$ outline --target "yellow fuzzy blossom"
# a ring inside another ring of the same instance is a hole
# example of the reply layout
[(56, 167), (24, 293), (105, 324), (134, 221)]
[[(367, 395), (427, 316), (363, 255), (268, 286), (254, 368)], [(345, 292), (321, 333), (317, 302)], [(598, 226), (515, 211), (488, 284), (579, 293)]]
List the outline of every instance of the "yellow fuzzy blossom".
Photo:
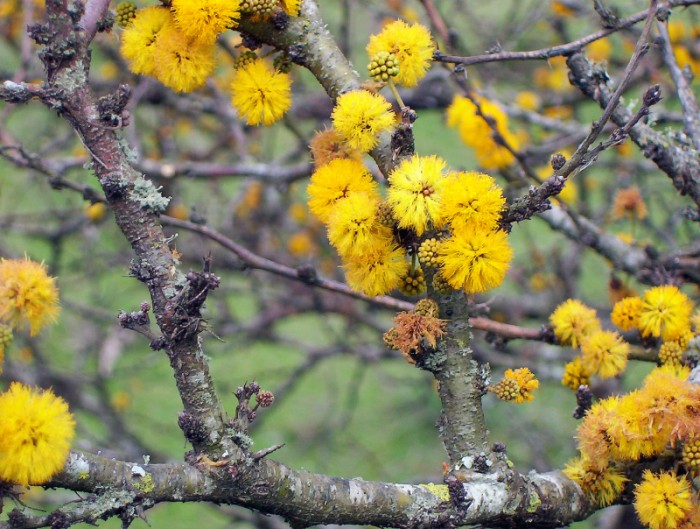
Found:
[(378, 195), (377, 186), (370, 173), (360, 162), (349, 159), (335, 159), (318, 169), (313, 173), (307, 190), (309, 197), (308, 205), (312, 213), (318, 217), (322, 222), (327, 223), (338, 201), (343, 199), (354, 193), (366, 193), (372, 196)]
[(401, 20), (397, 20), (385, 26), (379, 34), (371, 36), (367, 48), (367, 54), (371, 57), (382, 51), (392, 54), (398, 59), (399, 67), (399, 73), (394, 79), (396, 83), (409, 87), (415, 86), (426, 73), (430, 66), (435, 48), (429, 30), (420, 24), (416, 23), (410, 25)]
[(578, 300), (574, 299), (569, 299), (558, 306), (549, 318), (556, 337), (562, 345), (568, 345), (575, 348), (579, 346), (583, 337), (588, 334), (600, 329), (600, 323), (596, 315), (595, 310), (588, 307)]
[(598, 330), (584, 336), (581, 342), (582, 363), (584, 368), (590, 373), (594, 375), (598, 375), (602, 378), (609, 378), (618, 375), (623, 371), (627, 364), (629, 353), (629, 344), (624, 341), (617, 332)]
[(598, 464), (601, 468), (605, 466), (616, 447), (614, 441), (609, 434), (610, 424), (620, 422), (618, 408), (621, 400), (617, 397), (609, 397), (595, 402), (585, 415), (577, 430), (577, 444), (582, 456), (593, 464)]
[(0, 320), (16, 328), (29, 326), (31, 335), (35, 335), (45, 326), (55, 320), (59, 313), (58, 298), (58, 290), (55, 284), (55, 280), (47, 274), (46, 267), (42, 264), (25, 259), (4, 260), (0, 261)]
[(439, 255), (438, 261), (442, 267), (441, 275), (451, 287), (457, 290), (463, 290), (469, 294), (481, 293), (496, 287), (500, 285), (505, 277), (512, 257), (512, 250), (508, 242), (507, 235), (501, 231), (486, 232), (466, 230), (455, 234), (441, 243), (438, 251)]
[(378, 223), (377, 214), (378, 197), (364, 193), (353, 193), (346, 198), (338, 202), (328, 224), (328, 238), (332, 245), (337, 249), (340, 256), (344, 258), (348, 258), (372, 251), (378, 243), (384, 246), (390, 246), (393, 237), (391, 229)]
[(690, 299), (674, 285), (665, 285), (652, 288), (646, 291), (643, 298), (643, 303), (639, 318), (639, 328), (643, 337), (660, 337), (665, 341), (671, 341), (677, 339), (690, 330), (690, 317), (693, 310), (693, 305)]
[(431, 226), (440, 226), (441, 201), (446, 181), (444, 173), (447, 164), (444, 160), (434, 155), (426, 156), (413, 155), (413, 157), (403, 160), (388, 177), (390, 185), (387, 200), (400, 227), (413, 229), (419, 237)]
[(68, 456), (74, 434), (75, 422), (64, 400), (54, 395), (50, 390), (44, 391), (33, 389), (15, 381), (0, 398), (0, 479), (25, 486), (45, 483), (63, 467)]
[(141, 75), (153, 75), (156, 67), (155, 53), (157, 36), (165, 26), (173, 23), (170, 10), (160, 6), (153, 6), (138, 10), (131, 24), (123, 31), (120, 51), (127, 61), (132, 72)]
[(519, 368), (517, 369), (507, 369), (504, 374), (503, 379), (493, 386), (489, 387), (489, 391), (494, 392), (500, 400), (511, 401), (518, 403), (530, 402), (534, 397), (533, 393), (539, 386), (539, 382), (528, 368)]
[(635, 296), (630, 296), (622, 299), (615, 304), (611, 313), (611, 322), (623, 331), (629, 331), (638, 327), (639, 323), (639, 317), (642, 308), (643, 302), (642, 298)]
[(476, 172), (452, 173), (445, 183), (442, 201), (442, 211), (445, 221), (449, 222), (453, 232), (459, 232), (470, 228), (489, 231), (496, 229), (503, 209), (505, 205), (505, 199), (501, 189), (491, 176)]
[(316, 250), (317, 246), (312, 237), (306, 230), (292, 234), (287, 242), (287, 248), (290, 253), (291, 254), (296, 257), (307, 257), (313, 254)]
[(374, 296), (386, 294), (400, 285), (402, 277), (406, 275), (409, 267), (403, 250), (394, 246), (388, 246), (382, 245), (370, 252), (347, 260), (344, 265), (346, 278), (350, 287), (369, 296)]
[(354, 90), (339, 96), (331, 116), (334, 128), (352, 149), (356, 149), (363, 152), (368, 152), (378, 144), (378, 134), (393, 128), (395, 121), (395, 116), (389, 103), (383, 96), (363, 90)]
[(291, 80), (288, 74), (280, 72), (271, 67), (264, 59), (257, 59), (235, 70), (231, 85), (232, 97), (232, 104), (249, 125), (271, 125), (283, 117), (290, 108), (292, 103), (291, 90)]
[(584, 458), (579, 457), (569, 462), (563, 471), (565, 475), (579, 484), (589, 499), (601, 507), (606, 507), (610, 505), (618, 498), (622, 491), (626, 482), (628, 481), (623, 472), (612, 466), (605, 465), (601, 467)]
[(219, 34), (235, 26), (240, 15), (240, 0), (172, 0), (172, 10), (175, 21), (179, 29), (188, 37), (213, 44)]
[(606, 61), (610, 58), (612, 50), (612, 46), (608, 38), (602, 38), (604, 39), (599, 39), (591, 43), (585, 48), (585, 52), (590, 61), (597, 62), (601, 62)]
[(213, 72), (215, 65), (215, 48), (213, 42), (194, 39), (185, 35), (180, 29), (171, 24), (166, 24), (158, 34), (153, 54), (155, 63), (153, 74), (160, 82), (177, 92), (190, 92), (196, 89), (203, 87), (207, 79)]
[(584, 366), (581, 357), (577, 356), (571, 361), (566, 364), (563, 377), (561, 382), (563, 386), (567, 387), (575, 391), (582, 385), (588, 385), (591, 374), (588, 371)]
[(495, 129), (505, 142), (514, 150), (519, 149), (520, 143), (518, 139), (508, 128), (508, 118), (503, 109), (496, 103), (480, 97), (474, 98), (479, 106), (475, 105), (470, 99), (457, 94), (447, 110), (447, 124), (457, 130), (463, 142), (474, 149), (478, 163), (487, 169), (499, 169), (507, 167), (514, 161), (514, 156), (510, 151), (494, 139), (494, 132), (491, 125), (485, 121), (482, 115), (488, 117), (492, 122)]
[(690, 482), (686, 479), (671, 473), (654, 474), (649, 470), (645, 470), (640, 484), (635, 487), (635, 495), (634, 506), (641, 522), (651, 529), (676, 529), (692, 509), (691, 490)]

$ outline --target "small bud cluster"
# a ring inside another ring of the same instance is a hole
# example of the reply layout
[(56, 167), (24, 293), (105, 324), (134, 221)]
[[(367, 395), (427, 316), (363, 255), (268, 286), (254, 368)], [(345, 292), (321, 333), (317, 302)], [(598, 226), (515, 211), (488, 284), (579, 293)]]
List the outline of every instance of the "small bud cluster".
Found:
[(439, 242), (436, 238), (429, 238), (422, 242), (419, 248), (418, 255), (420, 261), (423, 266), (432, 267), (434, 268), (438, 266), (438, 262), (437, 262)]
[(448, 283), (440, 273), (436, 273), (433, 277), (433, 283), (432, 281), (433, 288), (435, 292), (440, 295), (445, 295), (449, 293), (453, 290)]
[(382, 50), (373, 56), (368, 66), (369, 73), (371, 78), (378, 82), (386, 82), (392, 77), (398, 76), (399, 70), (399, 64), (394, 54), (383, 51)]
[[(271, 406), (274, 401), (274, 394), (270, 391), (261, 389), (259, 382), (253, 381), (237, 388), (235, 395), (238, 401), (238, 405), (235, 414), (235, 419), (238, 423), (238, 427), (247, 431), (247, 424), (255, 420), (258, 408), (266, 408)], [(255, 405), (251, 408), (250, 401), (255, 396)]]
[(504, 378), (490, 389), (494, 392), (499, 399), (506, 401), (511, 401), (516, 400), (520, 393), (520, 387), (517, 381), (511, 378)]
[(681, 365), (682, 361), (683, 351), (680, 344), (674, 341), (670, 341), (662, 344), (659, 350), (659, 360), (662, 364)]
[(439, 315), (439, 307), (437, 303), (433, 300), (428, 298), (424, 298), (417, 302), (413, 310), (414, 313), (419, 315), (433, 318), (437, 318)]
[(700, 468), (700, 438), (695, 439), (690, 439), (683, 444), (682, 453), (682, 457), (683, 461), (690, 471), (696, 474)]
[(392, 213), (392, 209), (388, 202), (383, 201), (378, 204), (377, 209), (377, 219), (379, 223), (385, 226), (389, 227), (393, 227), (395, 223)]
[(0, 352), (2, 352), (10, 346), (13, 340), (13, 332), (11, 327), (4, 324), (0, 324)]
[(276, 0), (243, 0), (240, 5), (240, 9), (242, 13), (253, 15), (264, 16), (272, 14), (277, 4)]
[(243, 52), (233, 61), (233, 65), (235, 69), (240, 69), (254, 62), (257, 58), (257, 54), (253, 51), (248, 50)]
[(422, 269), (420, 267), (416, 267), (410, 269), (406, 276), (403, 277), (399, 290), (401, 293), (407, 296), (416, 296), (421, 294), (426, 288), (426, 284)]
[(132, 22), (136, 15), (137, 8), (134, 2), (122, 2), (116, 6), (116, 18), (117, 22), (120, 27), (125, 28), (129, 26)]

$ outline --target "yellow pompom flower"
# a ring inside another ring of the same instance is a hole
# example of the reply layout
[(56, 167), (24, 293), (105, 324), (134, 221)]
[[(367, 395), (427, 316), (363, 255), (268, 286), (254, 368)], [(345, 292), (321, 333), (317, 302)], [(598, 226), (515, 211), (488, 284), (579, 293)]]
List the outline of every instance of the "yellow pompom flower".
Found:
[(571, 389), (574, 391), (578, 390), (579, 386), (589, 384), (591, 374), (588, 371), (584, 366), (581, 357), (577, 356), (572, 361), (567, 363), (565, 367), (564, 374), (561, 381), (562, 385)]
[(300, 11), (301, 4), (301, 0), (281, 0), (281, 4), (283, 9), (288, 15), (293, 16), (298, 16)]
[(55, 320), (59, 313), (58, 298), (58, 290), (55, 284), (55, 280), (47, 274), (46, 267), (42, 264), (25, 259), (9, 260), (1, 259), (0, 264), (0, 321), (4, 321), (13, 327), (20, 328), (29, 326), (31, 335), (35, 335), (45, 326)]
[(387, 200), (400, 227), (413, 229), (420, 237), (428, 228), (431, 222), (435, 227), (440, 225), (441, 210), (440, 206), (446, 179), (443, 173), (447, 165), (444, 160), (434, 155), (426, 156), (415, 155), (402, 161), (389, 176), (389, 187)]
[(379, 245), (371, 251), (348, 259), (344, 264), (346, 278), (350, 287), (369, 296), (374, 296), (386, 294), (400, 285), (403, 277), (407, 274), (409, 267), (404, 251), (396, 246)]
[(309, 197), (308, 204), (311, 212), (319, 218), (324, 223), (328, 222), (338, 201), (343, 199), (354, 193), (365, 193), (371, 196), (378, 196), (377, 185), (369, 171), (362, 163), (351, 159), (336, 159), (317, 169), (312, 175), (307, 190)]
[(396, 83), (409, 87), (416, 86), (429, 69), (435, 49), (430, 33), (427, 28), (417, 23), (410, 25), (399, 19), (386, 25), (379, 34), (371, 36), (366, 49), (370, 58), (381, 52), (385, 52), (395, 55), (399, 63), (399, 73), (394, 79)]
[(340, 256), (344, 258), (350, 258), (371, 251), (375, 244), (378, 238), (383, 246), (389, 246), (393, 237), (391, 229), (377, 222), (377, 206), (379, 201), (377, 196), (373, 196), (366, 193), (355, 193), (338, 202), (328, 224), (328, 238), (332, 245), (337, 249)]
[(232, 104), (249, 125), (262, 125), (269, 126), (282, 118), (290, 108), (292, 103), (291, 92), (291, 80), (288, 74), (280, 72), (274, 69), (263, 59), (256, 60), (239, 68), (235, 71), (231, 85), (232, 95)]
[(463, 231), (455, 234), (441, 243), (439, 247), (439, 262), (441, 266), (441, 275), (452, 288), (471, 294), (484, 292), (500, 285), (505, 277), (512, 257), (512, 250), (508, 242), (507, 235), (501, 231), (486, 232), (476, 231)]
[(505, 199), (500, 188), (491, 176), (476, 172), (460, 172), (451, 174), (445, 183), (441, 206), (443, 220), (451, 225), (453, 232), (459, 232), (471, 228), (478, 230), (490, 231), (496, 229), (503, 209), (505, 205)]
[(493, 386), (489, 387), (489, 391), (495, 393), (498, 398), (505, 401), (512, 401), (516, 403), (530, 402), (534, 398), (533, 391), (539, 387), (539, 382), (528, 368), (519, 368), (517, 369), (507, 369), (502, 379), (498, 383)]
[(691, 496), (691, 487), (689, 481), (672, 473), (653, 474), (650, 470), (644, 470), (642, 482), (635, 489), (635, 495), (634, 506), (641, 522), (653, 529), (675, 529), (691, 510), (693, 506)]
[(154, 52), (155, 65), (153, 75), (162, 83), (177, 92), (190, 92), (196, 89), (203, 87), (207, 79), (213, 72), (215, 65), (215, 48), (213, 42), (198, 40), (188, 37), (172, 24), (168, 24), (162, 28), (157, 37)]
[(170, 10), (160, 6), (153, 6), (138, 10), (131, 24), (123, 31), (120, 51), (129, 64), (129, 68), (133, 73), (141, 75), (154, 75), (156, 64), (155, 58), (156, 38), (164, 27), (173, 23)]
[(609, 378), (618, 375), (623, 371), (627, 364), (629, 353), (629, 344), (624, 341), (617, 332), (601, 330), (597, 330), (583, 337), (581, 343), (582, 363), (584, 368), (590, 373), (594, 375), (598, 375), (602, 378)]
[(568, 462), (563, 471), (565, 475), (579, 484), (587, 497), (601, 507), (606, 507), (612, 504), (619, 496), (628, 480), (620, 470), (607, 464), (601, 467), (585, 458), (580, 457)]
[(213, 44), (216, 39), (217, 35), (235, 26), (240, 15), (240, 0), (172, 0), (172, 10), (175, 21), (179, 29), (188, 37)]
[(339, 96), (331, 116), (334, 128), (351, 148), (367, 153), (377, 145), (379, 134), (392, 128), (395, 123), (395, 116), (389, 103), (383, 96), (363, 90), (354, 90)]
[(640, 315), (643, 303), (642, 298), (635, 296), (630, 296), (622, 299), (615, 304), (611, 313), (611, 322), (623, 331), (629, 331), (638, 327), (639, 323), (639, 315)]
[(64, 400), (54, 395), (50, 390), (44, 391), (33, 389), (15, 381), (6, 392), (0, 395), (0, 474), (0, 479), (20, 485), (36, 485), (44, 483), (62, 469), (68, 456), (75, 429), (75, 422)]
[(690, 330), (690, 319), (693, 308), (691, 300), (674, 285), (665, 285), (651, 288), (645, 292), (639, 318), (639, 328), (643, 337), (660, 337), (665, 341), (671, 341), (676, 340)]
[(600, 323), (597, 318), (595, 310), (588, 307), (578, 300), (574, 299), (569, 299), (560, 304), (550, 316), (550, 323), (553, 328), (554, 334), (562, 345), (568, 345), (575, 348), (579, 346), (583, 337), (592, 332), (600, 329)]

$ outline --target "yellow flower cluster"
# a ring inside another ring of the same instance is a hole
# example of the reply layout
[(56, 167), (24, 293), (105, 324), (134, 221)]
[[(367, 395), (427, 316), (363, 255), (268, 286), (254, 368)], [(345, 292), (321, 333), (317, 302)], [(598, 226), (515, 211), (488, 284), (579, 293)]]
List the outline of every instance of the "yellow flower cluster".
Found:
[[(504, 145), (494, 139), (496, 134), (500, 136), (501, 140), (513, 150), (518, 150), (520, 146), (520, 141), (508, 128), (508, 118), (505, 112), (498, 104), (482, 97), (478, 97), (473, 100), (457, 94), (447, 110), (447, 124), (457, 130), (463, 142), (474, 149), (478, 163), (486, 169), (493, 170), (508, 167), (514, 160), (514, 156)], [(490, 120), (490, 124), (484, 118)]]
[[(215, 45), (217, 37), (226, 30), (236, 27), (241, 13), (240, 0), (210, 0), (203, 2), (196, 0), (172, 0), (170, 7), (154, 6), (139, 9), (122, 35), (121, 52), (128, 62), (130, 70), (135, 74), (152, 76), (177, 92), (189, 92), (203, 87), (216, 68)], [(261, 59), (241, 62), (241, 67), (236, 70), (232, 84), (232, 104), (249, 125), (269, 125), (282, 118), (291, 106), (291, 80), (287, 74), (277, 71)], [(300, 0), (283, 0), (281, 7), (290, 14), (295, 15), (299, 12)]]
[[(438, 274), (451, 288), (471, 293), (479, 293), (497, 287), (503, 281), (512, 257), (512, 251), (505, 232), (499, 230), (498, 223), (505, 201), (500, 188), (491, 176), (473, 172), (449, 172), (445, 161), (436, 156), (415, 155), (402, 161), (388, 176), (389, 187), (385, 206), (367, 169), (358, 160), (338, 158), (315, 170), (308, 188), (310, 210), (327, 225), (329, 240), (344, 261), (347, 278), (352, 287), (369, 295), (383, 294), (402, 285), (412, 284), (423, 273), (414, 263), (409, 267), (405, 248), (396, 236), (401, 229), (410, 231), (414, 237), (420, 237), (432, 230), (450, 230), (452, 234), (441, 241), (431, 239), (429, 252), (423, 251), (421, 265), (438, 268)], [(421, 289), (409, 288), (412, 294)]]
[(697, 330), (693, 328), (693, 317), (694, 305), (690, 298), (675, 286), (671, 285), (663, 285), (648, 289), (642, 296), (632, 296), (621, 299), (614, 305), (611, 315), (611, 322), (624, 331), (638, 330), (643, 338), (661, 338), (662, 342), (660, 354), (662, 362), (678, 362), (680, 357)]
[(74, 434), (75, 422), (64, 400), (54, 395), (50, 390), (44, 391), (30, 388), (20, 383), (13, 383), (7, 391), (0, 395), (0, 460), (0, 480), (25, 486), (43, 484), (62, 469), (67, 459)]
[(601, 329), (601, 325), (594, 309), (589, 308), (580, 301), (575, 299), (569, 299), (559, 305), (551, 315), (550, 320), (554, 333), (561, 344), (570, 346), (574, 348), (580, 348), (582, 354), (578, 358), (579, 363), (566, 366), (570, 374), (561, 381), (564, 385), (575, 390), (578, 386), (573, 387), (576, 380), (582, 380), (594, 375), (598, 375), (602, 378), (609, 378), (619, 374), (626, 368), (629, 352), (629, 346), (618, 333)]
[[(697, 413), (696, 403), (700, 397), (700, 388), (688, 380), (690, 370), (684, 367), (669, 365), (655, 368), (644, 380), (642, 387), (626, 395), (609, 397), (599, 401), (588, 411), (578, 429), (578, 446), (581, 456), (568, 465), (564, 472), (580, 484), (585, 491), (602, 506), (610, 504), (621, 491), (617, 477), (626, 465), (644, 458), (658, 456), (670, 446), (692, 442), (700, 433), (700, 418)], [(678, 527), (697, 506), (684, 493), (688, 483), (685, 477), (646, 474), (635, 492), (635, 506), (643, 522), (652, 527), (669, 529)]]

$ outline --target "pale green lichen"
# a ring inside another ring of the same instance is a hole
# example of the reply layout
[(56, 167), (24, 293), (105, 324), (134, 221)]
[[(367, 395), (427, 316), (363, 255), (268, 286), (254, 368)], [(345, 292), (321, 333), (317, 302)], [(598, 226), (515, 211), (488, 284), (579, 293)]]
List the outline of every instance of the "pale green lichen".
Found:
[(529, 503), (526, 509), (528, 513), (532, 513), (537, 511), (540, 506), (541, 506), (542, 502), (538, 494), (534, 491), (530, 491), (529, 498)]
[(145, 494), (147, 494), (155, 490), (155, 484), (150, 473), (146, 473), (146, 475), (137, 480), (134, 484), (134, 488)]
[(135, 179), (132, 195), (133, 199), (144, 209), (155, 214), (159, 214), (165, 211), (170, 200), (170, 198), (164, 196), (159, 192), (161, 188), (156, 188), (152, 182), (142, 177)]
[(450, 501), (450, 497), (448, 487), (445, 485), (440, 485), (433, 483), (428, 483), (426, 484), (419, 484), (418, 486), (427, 490), (440, 499), (441, 501), (448, 502)]

